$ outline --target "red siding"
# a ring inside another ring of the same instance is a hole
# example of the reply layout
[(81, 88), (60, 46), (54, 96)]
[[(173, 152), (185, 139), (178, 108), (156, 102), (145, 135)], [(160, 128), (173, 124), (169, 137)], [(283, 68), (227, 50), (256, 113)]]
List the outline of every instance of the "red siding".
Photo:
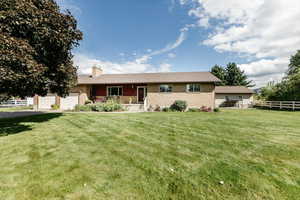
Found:
[(106, 86), (104, 85), (95, 85), (94, 88), (95, 92), (95, 96), (106, 96), (107, 94), (106, 90)]
[(123, 96), (136, 96), (137, 94), (137, 90), (136, 85), (123, 85)]
[(105, 96), (107, 95), (107, 91), (106, 90), (107, 86), (123, 86), (123, 96), (137, 96), (137, 86), (146, 86), (142, 84), (137, 85), (133, 84), (128, 84), (124, 85), (93, 85), (94, 91), (95, 96)]

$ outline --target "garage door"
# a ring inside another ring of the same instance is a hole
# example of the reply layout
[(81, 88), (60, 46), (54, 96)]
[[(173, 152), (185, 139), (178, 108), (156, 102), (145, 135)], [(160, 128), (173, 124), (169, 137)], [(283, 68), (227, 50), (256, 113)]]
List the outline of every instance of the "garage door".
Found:
[(79, 94), (77, 93), (71, 93), (70, 95), (64, 98), (61, 98), (60, 101), (60, 109), (65, 110), (69, 110), (74, 109), (75, 105), (76, 105), (80, 102), (78, 102), (78, 98)]
[(56, 103), (55, 100), (55, 96), (53, 95), (49, 95), (44, 97), (39, 97), (38, 103), (39, 102), (38, 108), (41, 109), (51, 109), (51, 105), (55, 104)]

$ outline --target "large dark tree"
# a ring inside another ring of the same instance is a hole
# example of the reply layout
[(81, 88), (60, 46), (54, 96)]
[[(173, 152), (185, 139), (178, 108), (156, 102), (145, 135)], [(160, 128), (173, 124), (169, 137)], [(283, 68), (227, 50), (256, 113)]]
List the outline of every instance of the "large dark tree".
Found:
[(288, 69), (287, 76), (290, 76), (296, 74), (300, 69), (300, 50), (298, 50), (296, 54), (291, 56), (290, 61), (289, 67)]
[(45, 95), (49, 92), (56, 93), (61, 96), (67, 95), (70, 89), (76, 83), (77, 69), (73, 64), (71, 50), (78, 45), (78, 41), (82, 40), (82, 34), (77, 28), (77, 22), (69, 11), (62, 12), (54, 0), (0, 0), (0, 94), (4, 94), (7, 96), (20, 96), (18, 97), (33, 96), (34, 94)]
[(226, 85), (233, 86), (242, 86), (253, 87), (252, 81), (248, 81), (247, 79), (248, 79), (247, 75), (243, 72), (245, 71), (240, 70), (235, 63), (228, 63), (226, 69), (226, 76), (225, 74)]
[(214, 75), (220, 79), (222, 81), (219, 83), (216, 84), (218, 85), (222, 85), (222, 86), (226, 85), (226, 81), (225, 78), (226, 74), (226, 70), (222, 67), (218, 65), (216, 65), (212, 67), (211, 72)]
[(216, 65), (212, 68), (211, 73), (213, 74), (221, 80), (221, 83), (217, 84), (219, 85), (238, 86), (254, 87), (253, 86), (252, 81), (248, 81), (248, 78), (244, 71), (240, 70), (235, 63), (228, 63), (226, 67), (226, 68)]

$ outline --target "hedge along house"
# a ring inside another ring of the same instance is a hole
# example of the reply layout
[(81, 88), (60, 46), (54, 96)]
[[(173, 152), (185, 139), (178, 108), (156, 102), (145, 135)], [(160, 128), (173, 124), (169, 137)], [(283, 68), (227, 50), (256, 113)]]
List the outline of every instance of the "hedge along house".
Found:
[[(77, 104), (84, 104), (86, 100), (90, 99), (96, 102), (102, 102), (112, 98), (117, 100), (122, 104), (134, 104), (139, 105), (148, 110), (154, 109), (158, 107), (168, 107), (176, 100), (182, 100), (186, 101), (189, 107), (195, 107), (199, 108), (203, 106), (214, 108), (215, 106), (215, 83), (221, 81), (209, 72), (177, 72), (155, 73), (143, 73), (121, 74), (103, 74), (102, 68), (92, 67), (92, 75), (78, 75), (78, 83), (76, 87), (72, 89), (69, 97), (64, 98), (51, 96), (39, 97), (37, 101), (38, 108), (42, 109), (46, 107), (49, 108), (50, 104), (59, 104), (61, 109), (70, 109)], [(44, 100), (52, 102), (43, 103)]]
[(217, 86), (215, 89), (215, 106), (218, 107), (229, 107), (244, 108), (248, 108), (252, 106), (254, 101), (253, 97), (254, 91), (244, 86)]

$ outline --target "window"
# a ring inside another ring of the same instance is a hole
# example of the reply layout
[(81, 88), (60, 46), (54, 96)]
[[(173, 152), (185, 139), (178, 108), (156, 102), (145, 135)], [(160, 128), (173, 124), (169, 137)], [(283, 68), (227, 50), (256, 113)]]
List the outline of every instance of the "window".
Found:
[(172, 86), (168, 85), (160, 85), (160, 92), (172, 92)]
[(239, 100), (242, 101), (243, 100), (243, 96), (239, 96)]
[(200, 92), (200, 84), (187, 84), (187, 92)]
[(123, 94), (123, 88), (120, 86), (111, 86), (113, 87), (108, 87), (108, 96), (122, 96)]

